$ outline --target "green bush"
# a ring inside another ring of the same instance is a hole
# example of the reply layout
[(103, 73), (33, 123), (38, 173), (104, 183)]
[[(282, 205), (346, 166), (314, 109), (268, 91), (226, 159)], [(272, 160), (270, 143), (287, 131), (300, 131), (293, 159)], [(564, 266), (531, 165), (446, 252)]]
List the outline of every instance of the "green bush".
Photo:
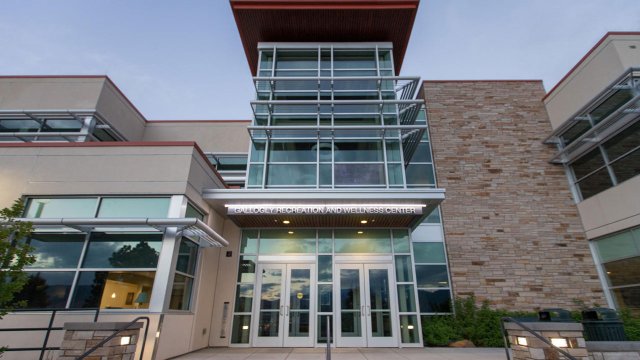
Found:
[(626, 337), (628, 341), (640, 341), (640, 314), (634, 314), (628, 309), (622, 309), (620, 312), (620, 316), (624, 324), (624, 328)]

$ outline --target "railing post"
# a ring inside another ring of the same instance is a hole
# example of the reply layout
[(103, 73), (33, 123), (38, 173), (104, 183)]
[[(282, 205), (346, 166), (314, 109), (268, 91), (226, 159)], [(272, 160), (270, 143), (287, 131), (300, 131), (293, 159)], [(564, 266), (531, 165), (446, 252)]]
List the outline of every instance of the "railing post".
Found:
[(44, 355), (47, 347), (48, 340), (50, 336), (51, 329), (52, 329), (57, 310), (53, 310), (50, 319), (49, 323), (44, 339), (42, 348), (40, 354), (39, 360), (43, 360), (44, 359)]
[(331, 329), (330, 323), (331, 317), (330, 315), (326, 315), (326, 327), (327, 341), (326, 360), (331, 360), (331, 333), (330, 329)]

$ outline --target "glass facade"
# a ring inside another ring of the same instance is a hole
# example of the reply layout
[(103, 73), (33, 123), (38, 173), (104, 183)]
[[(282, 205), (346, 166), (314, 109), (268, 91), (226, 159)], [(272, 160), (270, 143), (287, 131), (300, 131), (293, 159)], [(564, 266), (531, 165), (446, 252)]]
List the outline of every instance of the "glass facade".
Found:
[(593, 246), (599, 260), (601, 269), (604, 274), (607, 287), (611, 297), (615, 305), (618, 309), (625, 308), (632, 310), (635, 314), (640, 314), (640, 226), (632, 229), (627, 230), (592, 241)]
[[(382, 192), (388, 189), (435, 188), (436, 184), (424, 101), (413, 99), (420, 83), (418, 78), (395, 76), (390, 44), (259, 44), (260, 59), (255, 79), (256, 100), (252, 102), (254, 121), (249, 128), (251, 140), (246, 188), (252, 189), (303, 188), (323, 190), (380, 188)], [(316, 328), (311, 345), (327, 343), (327, 324), (338, 346), (421, 344), (420, 316), (451, 312), (451, 291), (439, 212), (437, 208), (413, 233), (407, 228), (243, 229), (232, 329), (232, 344), (259, 346), (284, 346), (291, 335), (279, 322), (276, 310), (279, 304), (285, 308), (282, 322), (286, 322), (289, 300), (276, 295), (281, 293), (292, 279), (289, 271), (303, 261), (316, 272), (311, 285), (316, 312), (308, 325)]]

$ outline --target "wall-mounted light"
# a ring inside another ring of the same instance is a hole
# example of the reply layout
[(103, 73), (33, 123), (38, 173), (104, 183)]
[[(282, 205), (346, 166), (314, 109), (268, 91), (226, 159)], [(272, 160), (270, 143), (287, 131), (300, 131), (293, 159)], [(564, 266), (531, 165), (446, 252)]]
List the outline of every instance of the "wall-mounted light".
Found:
[(111, 295), (111, 298), (114, 299), (115, 299), (117, 295), (116, 294), (114, 291)]
[(414, 325), (408, 325), (407, 327), (409, 330), (413, 330), (414, 329)]
[(159, 338), (160, 336), (160, 331), (157, 331), (156, 334), (156, 338)]
[(242, 330), (248, 330), (249, 328), (249, 326), (247, 325), (243, 325), (242, 328)]
[(526, 337), (522, 337), (518, 336), (517, 338), (516, 336), (516, 343), (521, 346), (528, 346), (528, 342)]
[(551, 343), (555, 346), (559, 348), (566, 348), (569, 346), (566, 338), (551, 338)]
[(130, 345), (131, 343), (131, 337), (129, 336), (124, 336), (120, 338), (120, 345), (123, 346)]

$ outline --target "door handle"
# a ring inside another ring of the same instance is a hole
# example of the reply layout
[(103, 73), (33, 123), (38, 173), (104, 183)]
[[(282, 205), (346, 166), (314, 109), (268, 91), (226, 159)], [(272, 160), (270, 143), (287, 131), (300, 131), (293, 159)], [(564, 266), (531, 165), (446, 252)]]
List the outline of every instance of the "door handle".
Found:
[(367, 310), (367, 316), (371, 316), (371, 308), (370, 306), (366, 306)]
[(284, 310), (283, 312), (284, 305), (281, 305), (280, 307), (279, 314), (280, 316), (284, 316)]
[(289, 316), (289, 306), (285, 306), (285, 316)]
[(364, 316), (366, 315), (365, 311), (365, 307), (363, 304), (361, 307), (361, 316), (365, 317)]

